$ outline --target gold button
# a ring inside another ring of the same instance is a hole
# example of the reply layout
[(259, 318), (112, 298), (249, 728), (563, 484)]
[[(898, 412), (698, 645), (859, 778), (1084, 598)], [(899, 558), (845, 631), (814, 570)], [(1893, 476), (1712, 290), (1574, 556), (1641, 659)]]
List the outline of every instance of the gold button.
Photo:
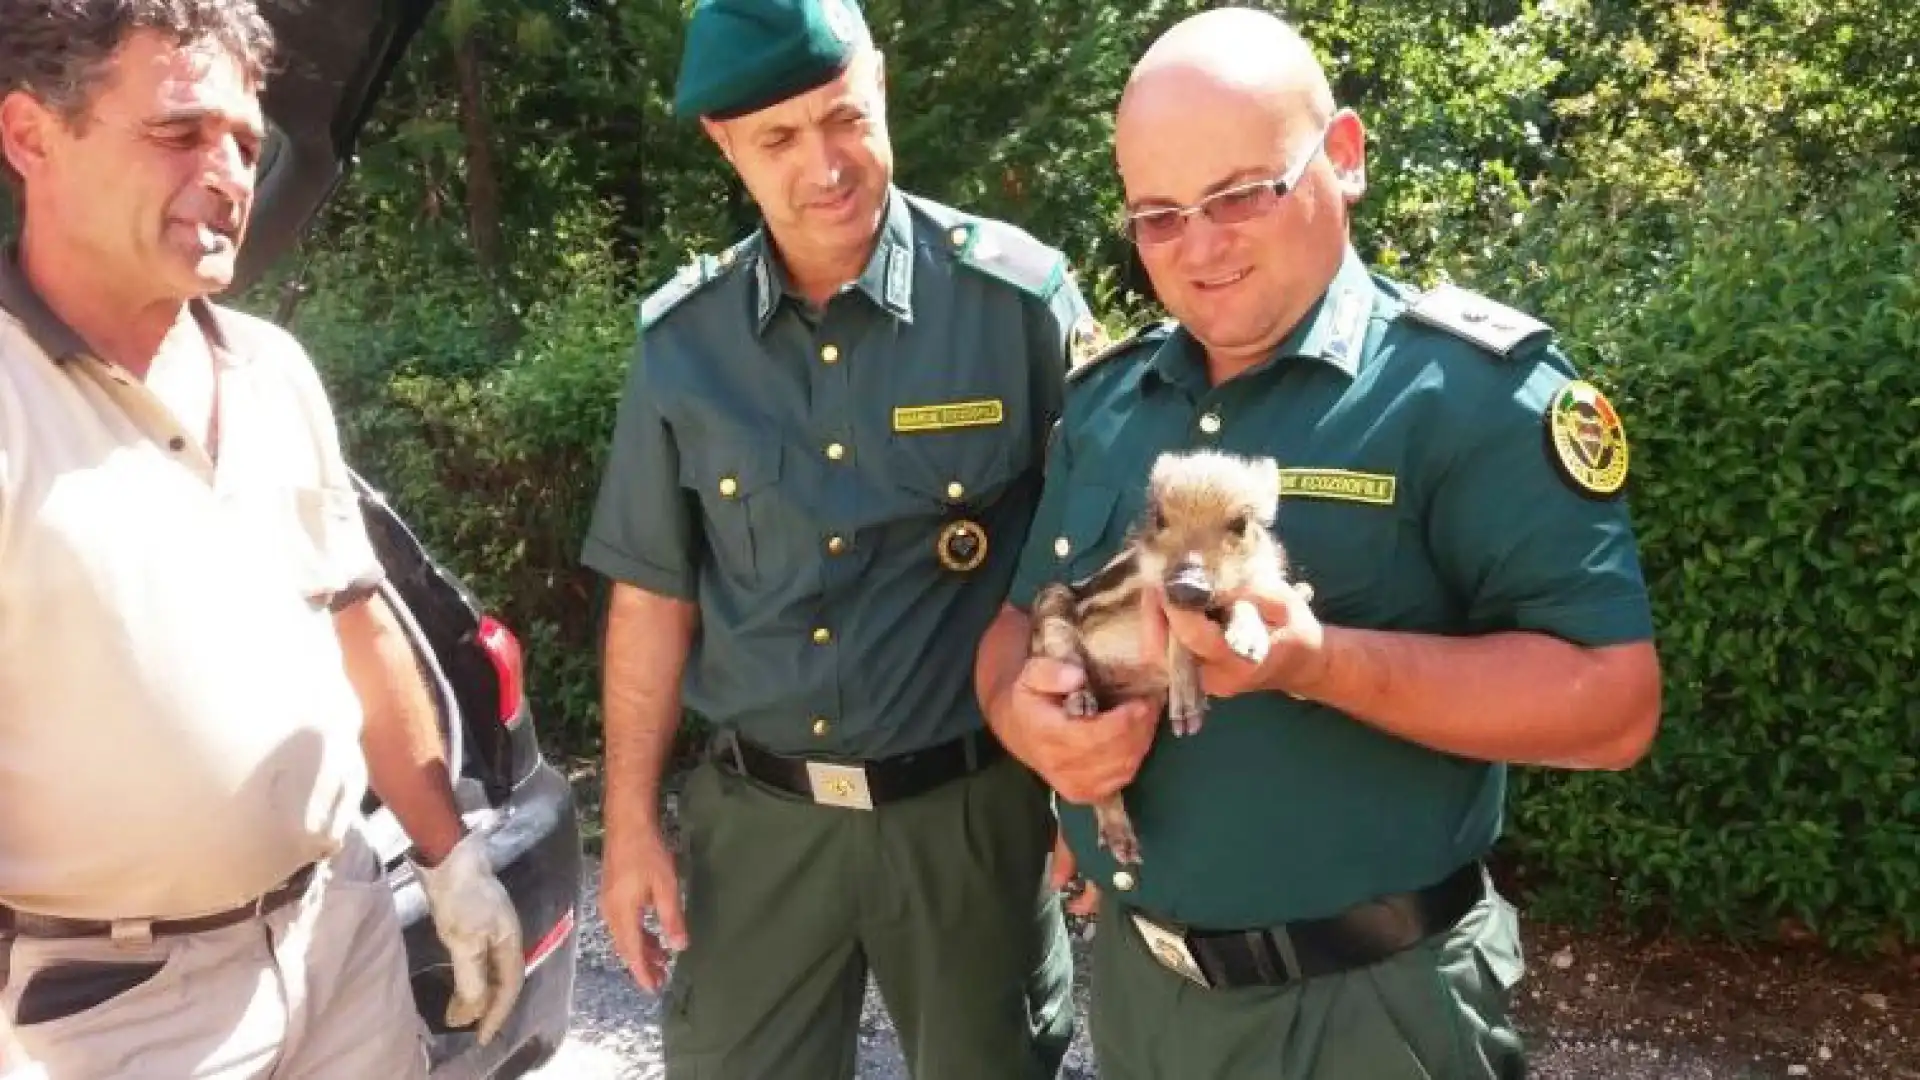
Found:
[(827, 628), (823, 627), (818, 627), (812, 633), (812, 639), (815, 644), (820, 645), (825, 645), (830, 643), (832, 639), (831, 631)]
[(821, 348), (820, 356), (823, 362), (830, 365), (836, 363), (839, 358), (839, 351), (836, 345), (828, 344)]
[(829, 445), (826, 449), (826, 454), (831, 460), (838, 461), (842, 459), (845, 455), (845, 450), (843, 445), (837, 442)]
[(1202, 431), (1210, 435), (1218, 433), (1222, 425), (1220, 417), (1216, 414), (1210, 412), (1202, 416), (1199, 421), (1199, 426)]
[(1115, 871), (1111, 881), (1116, 890), (1124, 892), (1133, 890), (1135, 883), (1134, 876), (1126, 870)]
[(838, 555), (844, 552), (846, 545), (845, 539), (837, 534), (828, 538), (826, 545), (827, 551), (833, 555)]
[(731, 248), (722, 252), (718, 257), (719, 266), (726, 267), (731, 265), (735, 257), (735, 253)]
[(946, 489), (946, 495), (949, 500), (958, 501), (964, 496), (964, 487), (957, 481), (949, 483)]
[(738, 489), (737, 480), (733, 477), (729, 476), (722, 478), (719, 484), (719, 490), (722, 496), (730, 498), (736, 495)]
[(830, 728), (829, 721), (824, 717), (815, 717), (812, 722), (812, 732), (817, 737), (822, 737), (826, 735)]
[(1054, 551), (1057, 557), (1061, 559), (1067, 558), (1071, 550), (1071, 546), (1068, 540), (1065, 536), (1058, 536), (1054, 543)]
[(951, 240), (955, 246), (963, 245), (966, 241), (968, 236), (968, 230), (964, 227), (956, 227), (951, 232)]

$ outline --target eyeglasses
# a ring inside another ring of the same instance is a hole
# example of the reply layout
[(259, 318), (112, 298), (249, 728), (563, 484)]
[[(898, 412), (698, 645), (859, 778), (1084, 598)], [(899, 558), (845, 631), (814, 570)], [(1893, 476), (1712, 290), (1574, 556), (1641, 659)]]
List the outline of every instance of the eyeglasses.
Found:
[(1189, 217), (1202, 213), (1215, 225), (1225, 226), (1243, 223), (1268, 213), (1298, 185), (1307, 167), (1322, 149), (1328, 128), (1322, 127), (1310, 150), (1282, 177), (1250, 182), (1219, 191), (1191, 206), (1151, 209), (1127, 215), (1120, 221), (1120, 232), (1135, 245), (1156, 245), (1172, 242), (1184, 235)]

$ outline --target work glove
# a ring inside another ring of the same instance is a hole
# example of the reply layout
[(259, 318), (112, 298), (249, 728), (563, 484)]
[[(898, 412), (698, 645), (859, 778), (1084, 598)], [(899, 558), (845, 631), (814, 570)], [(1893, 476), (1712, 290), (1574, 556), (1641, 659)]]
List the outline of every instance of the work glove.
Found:
[(477, 1036), (482, 1045), (491, 1041), (509, 1014), (521, 990), (525, 974), (522, 940), (517, 916), (509, 896), (493, 872), (481, 832), (469, 832), (435, 868), (413, 864), (424, 889), (432, 921), (451, 958), (456, 991), (447, 1008), (446, 1023), (456, 1029), (479, 1021)]

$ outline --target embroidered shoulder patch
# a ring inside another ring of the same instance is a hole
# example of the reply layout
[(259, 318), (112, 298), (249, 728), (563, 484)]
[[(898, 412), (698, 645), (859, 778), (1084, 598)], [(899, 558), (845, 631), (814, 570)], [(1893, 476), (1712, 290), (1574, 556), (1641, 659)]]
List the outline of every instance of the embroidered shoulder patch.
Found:
[(1599, 389), (1582, 380), (1571, 380), (1557, 392), (1545, 411), (1545, 435), (1548, 452), (1560, 475), (1578, 492), (1590, 498), (1609, 499), (1617, 496), (1626, 483), (1629, 469), (1629, 450), (1622, 420)]
[(1525, 313), (1472, 291), (1450, 284), (1442, 284), (1419, 296), (1405, 313), (1413, 319), (1474, 343), (1498, 356), (1506, 357), (1521, 343), (1552, 329), (1547, 324)]

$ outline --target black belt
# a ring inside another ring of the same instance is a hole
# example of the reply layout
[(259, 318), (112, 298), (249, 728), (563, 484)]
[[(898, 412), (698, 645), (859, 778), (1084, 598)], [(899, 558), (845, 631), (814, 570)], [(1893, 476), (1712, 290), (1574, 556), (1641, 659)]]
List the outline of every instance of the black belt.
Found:
[(14, 936), (36, 938), (132, 937), (137, 938), (188, 935), (213, 931), (261, 917), (276, 911), (304, 894), (314, 875), (318, 863), (308, 863), (279, 884), (248, 903), (231, 909), (202, 916), (174, 919), (132, 919), (110, 920), (79, 919), (25, 912), (0, 905), (0, 938)]
[(1384, 960), (1459, 922), (1485, 896), (1482, 864), (1474, 860), (1438, 883), (1417, 891), (1386, 896), (1356, 906), (1334, 916), (1246, 930), (1211, 930), (1181, 927), (1136, 910), (1128, 911), (1152, 955), (1164, 966), (1203, 986), (1219, 989), (1272, 986), (1359, 968)]
[(870, 761), (840, 761), (778, 754), (730, 733), (716, 738), (715, 761), (766, 785), (822, 804), (854, 809), (868, 809), (920, 795), (943, 784), (978, 771), (998, 760), (1006, 751), (985, 729), (948, 742), (893, 757)]

